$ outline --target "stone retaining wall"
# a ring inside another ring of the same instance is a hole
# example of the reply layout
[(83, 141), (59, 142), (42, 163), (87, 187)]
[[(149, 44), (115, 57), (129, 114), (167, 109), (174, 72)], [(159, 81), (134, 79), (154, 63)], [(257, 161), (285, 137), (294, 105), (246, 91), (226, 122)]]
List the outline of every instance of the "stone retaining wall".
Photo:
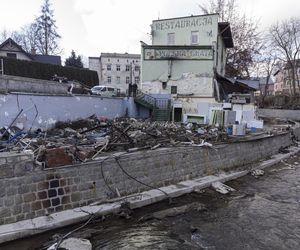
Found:
[(292, 119), (290, 120), (300, 121), (300, 110), (292, 110), (274, 109), (258, 109), (258, 116), (262, 117), (271, 118)]
[(0, 224), (6, 224), (63, 210), (75, 208), (103, 199), (115, 197), (114, 193), (117, 188), (121, 195), (130, 194), (149, 189), (149, 188), (128, 177), (121, 168), (135, 178), (151, 186), (159, 187), (185, 180), (212, 174), (239, 167), (248, 168), (250, 164), (276, 153), (281, 146), (287, 146), (291, 144), (290, 133), (275, 136), (251, 141), (219, 145), (215, 148), (193, 147), (182, 147), (166, 148), (150, 151), (144, 151), (122, 155), (118, 157), (121, 167), (117, 163), (115, 158), (104, 158), (100, 160), (82, 164), (51, 169), (44, 169), (33, 164), (33, 156), (31, 152), (15, 153), (0, 153)]

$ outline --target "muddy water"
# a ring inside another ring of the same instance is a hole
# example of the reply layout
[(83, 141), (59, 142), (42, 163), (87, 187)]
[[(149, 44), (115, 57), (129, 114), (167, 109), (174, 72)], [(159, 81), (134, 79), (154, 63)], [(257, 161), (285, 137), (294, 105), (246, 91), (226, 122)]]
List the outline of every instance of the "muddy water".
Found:
[[(228, 183), (226, 183), (237, 190), (229, 195), (222, 195), (209, 188), (203, 193), (194, 193), (174, 200), (171, 205), (166, 201), (134, 211), (131, 219), (123, 219), (111, 217), (96, 221), (74, 235), (87, 238), (93, 243), (93, 249), (179, 249), (238, 249), (273, 249), (300, 249), (300, 154), (267, 170), (264, 176), (256, 178), (250, 175)], [(191, 210), (187, 213), (159, 220), (153, 219), (142, 222), (138, 222), (142, 216), (174, 206), (180, 206), (192, 202), (200, 202), (206, 205), (206, 211)], [(41, 249), (45, 246), (50, 244), (54, 233), (53, 232), (7, 244), (0, 249)], [(55, 233), (64, 234), (73, 228), (66, 228)]]

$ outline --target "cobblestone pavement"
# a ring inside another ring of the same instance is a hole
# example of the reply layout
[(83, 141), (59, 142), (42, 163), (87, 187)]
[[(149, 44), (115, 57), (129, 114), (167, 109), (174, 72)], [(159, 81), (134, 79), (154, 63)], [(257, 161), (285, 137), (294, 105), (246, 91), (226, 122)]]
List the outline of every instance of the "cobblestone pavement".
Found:
[[(206, 249), (228, 249), (232, 250), (249, 249), (268, 249), (272, 250), (293, 249), (300, 249), (300, 153), (266, 170), (264, 175), (257, 178), (250, 175), (226, 184), (237, 190), (227, 195), (222, 195), (211, 189), (207, 189), (202, 193), (193, 193), (174, 200), (173, 206), (179, 206), (192, 202), (200, 202), (207, 206), (205, 211), (190, 211), (184, 214), (159, 220), (154, 219), (143, 222), (138, 221), (143, 215), (169, 208), (170, 204), (166, 201), (134, 211), (132, 218), (128, 220), (111, 217), (103, 221), (98, 221), (89, 225), (89, 227), (74, 235), (89, 238), (93, 245), (93, 249)], [(50, 240), (54, 233), (53, 232), (8, 244), (0, 249), (42, 249)], [(72, 229), (68, 228), (55, 233), (62, 234)]]

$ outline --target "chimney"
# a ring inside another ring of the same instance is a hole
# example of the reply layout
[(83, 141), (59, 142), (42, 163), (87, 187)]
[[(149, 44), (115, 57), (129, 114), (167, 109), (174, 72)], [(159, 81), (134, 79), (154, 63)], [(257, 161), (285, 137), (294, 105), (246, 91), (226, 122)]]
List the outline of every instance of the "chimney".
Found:
[(32, 55), (36, 55), (36, 50), (33, 46), (31, 49), (31, 53)]

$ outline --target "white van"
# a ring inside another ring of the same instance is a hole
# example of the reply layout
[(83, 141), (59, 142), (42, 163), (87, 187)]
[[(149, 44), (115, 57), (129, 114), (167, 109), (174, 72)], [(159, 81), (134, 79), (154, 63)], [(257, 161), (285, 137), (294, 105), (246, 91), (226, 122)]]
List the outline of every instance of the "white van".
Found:
[(113, 87), (107, 86), (95, 86), (91, 89), (91, 93), (94, 95), (98, 95), (106, 97), (114, 97), (118, 96), (118, 95), (120, 91), (119, 89)]

